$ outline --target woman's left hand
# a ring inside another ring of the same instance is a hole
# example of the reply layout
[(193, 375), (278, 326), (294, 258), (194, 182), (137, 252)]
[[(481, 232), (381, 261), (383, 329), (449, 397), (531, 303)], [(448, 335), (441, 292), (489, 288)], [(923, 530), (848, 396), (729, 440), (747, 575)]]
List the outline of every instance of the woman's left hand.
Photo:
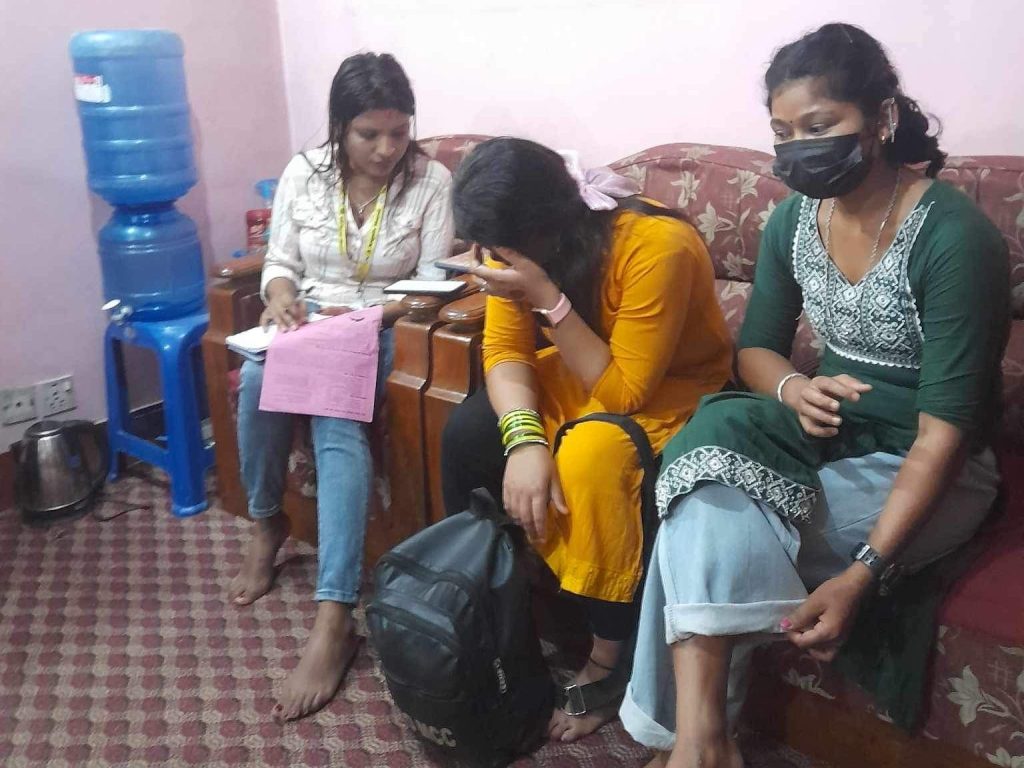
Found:
[(864, 568), (855, 564), (845, 572), (825, 582), (812, 592), (793, 614), (781, 622), (780, 627), (794, 645), (809, 652), (812, 657), (818, 660), (828, 662), (833, 660), (852, 628), (860, 603), (872, 581), (871, 574)]
[[(485, 281), (487, 294), (502, 298), (524, 302), (535, 308), (552, 309), (558, 302), (561, 291), (551, 280), (547, 273), (535, 262), (523, 255), (510, 249), (502, 249), (501, 258), (510, 266), (503, 269), (496, 269), (481, 265), (474, 268), (471, 273)], [(479, 246), (474, 245), (474, 254), (479, 255)]]
[[(382, 328), (390, 328), (399, 319), (406, 314), (407, 310), (400, 302), (393, 301), (383, 305), (382, 313)], [(332, 316), (347, 314), (355, 311), (354, 308), (346, 306), (330, 306), (317, 308), (316, 312), (323, 315)]]
[(350, 313), (355, 310), (353, 308), (346, 306), (328, 306), (324, 307), (320, 307), (314, 311), (319, 314), (327, 316), (336, 316)]

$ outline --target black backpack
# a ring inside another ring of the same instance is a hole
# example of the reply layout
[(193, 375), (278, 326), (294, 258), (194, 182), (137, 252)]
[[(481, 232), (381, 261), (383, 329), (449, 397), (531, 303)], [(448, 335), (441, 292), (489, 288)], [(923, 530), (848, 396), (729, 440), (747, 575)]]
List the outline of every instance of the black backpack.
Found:
[(532, 617), (530, 586), (522, 531), (498, 509), (488, 493), (474, 491), (470, 510), (454, 515), (414, 535), (383, 556), (374, 570), (375, 594), (365, 613), (390, 693), (397, 707), (409, 717), (416, 733), (442, 765), (499, 768), (540, 746), (554, 705), (554, 684), (542, 654)]

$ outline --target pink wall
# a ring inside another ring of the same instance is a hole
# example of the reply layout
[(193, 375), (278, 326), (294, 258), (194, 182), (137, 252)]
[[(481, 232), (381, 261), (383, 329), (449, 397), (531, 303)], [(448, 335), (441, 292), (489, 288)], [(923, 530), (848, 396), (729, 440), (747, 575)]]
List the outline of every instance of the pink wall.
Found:
[[(7, 226), (0, 256), (0, 387), (18, 386), (68, 373), (75, 374), (80, 417), (104, 417), (100, 345), (104, 324), (95, 232), (108, 216), (104, 203), (88, 193), (66, 50), (72, 32), (99, 27), (164, 27), (178, 32), (185, 40), (188, 83), (198, 137), (197, 157), (201, 181), (181, 205), (199, 224), (207, 259), (225, 258), (244, 241), (242, 214), (254, 201), (251, 182), (280, 172), (291, 150), (312, 144), (323, 133), (329, 82), (340, 60), (355, 50), (394, 51), (412, 76), (420, 104), (419, 135), (464, 132), (527, 135), (557, 147), (577, 147), (591, 163), (606, 162), (660, 142), (690, 140), (769, 148), (770, 138), (761, 102), (760, 79), (773, 48), (811, 27), (838, 18), (864, 25), (889, 46), (909, 92), (945, 119), (945, 145), (951, 153), (1024, 153), (1018, 110), (1024, 101), (1024, 50), (1018, 45), (1024, 10), (1015, 0), (866, 0), (862, 3), (730, 0), (305, 0), (96, 0), (86, 3), (57, 0), (46, 7), (15, 0), (0, 0), (0, 14), (11, 33), (0, 53), (0, 71), (17, 74), (5, 79), (5, 108), (0, 111), (0, 206)], [(0, 428), (0, 451), (24, 428)]]
[(1024, 49), (1020, 44), (1024, 7), (1015, 0), (821, 0), (813, 4), (802, 0), (634, 0), (304, 0), (279, 0), (292, 141), (298, 147), (323, 128), (329, 80), (342, 57), (356, 50), (393, 51), (413, 78), (419, 103), (419, 135), (457, 132), (525, 135), (557, 147), (577, 147), (589, 163), (607, 162), (658, 143), (687, 140), (770, 149), (770, 135), (762, 103), (761, 78), (774, 48), (827, 21), (842, 20), (860, 24), (886, 43), (903, 76), (906, 90), (945, 120), (945, 147), (953, 153), (1024, 154), (1020, 112), (1024, 99)]
[[(72, 372), (80, 408), (69, 416), (96, 419), (104, 417), (101, 341), (105, 323), (95, 233), (110, 214), (105, 204), (87, 191), (79, 125), (71, 90), (71, 65), (67, 52), (68, 39), (76, 31), (95, 28), (158, 27), (175, 31), (184, 39), (186, 71), (196, 137), (200, 183), (183, 199), (181, 207), (198, 223), (207, 261), (226, 258), (244, 243), (244, 211), (257, 201), (251, 187), (253, 180), (278, 174), (290, 154), (275, 0), (93, 0), (87, 3), (64, 0), (45, 4), (0, 0), (0, 14), (9, 33), (0, 49), (0, 71), (5, 72), (5, 106), (0, 112), (0, 206), (4, 222), (3, 246), (0, 250), (0, 329), (0, 387), (20, 386)], [(0, 453), (23, 432), (25, 424), (0, 429)]]

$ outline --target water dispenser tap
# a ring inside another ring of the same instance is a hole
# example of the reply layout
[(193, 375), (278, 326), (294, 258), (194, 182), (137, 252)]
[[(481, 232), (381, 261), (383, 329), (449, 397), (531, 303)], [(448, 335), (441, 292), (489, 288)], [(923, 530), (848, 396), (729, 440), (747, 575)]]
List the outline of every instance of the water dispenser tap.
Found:
[(104, 311), (109, 313), (110, 321), (118, 325), (124, 325), (130, 317), (133, 311), (131, 306), (125, 305), (118, 299), (114, 299), (105, 303), (101, 308)]

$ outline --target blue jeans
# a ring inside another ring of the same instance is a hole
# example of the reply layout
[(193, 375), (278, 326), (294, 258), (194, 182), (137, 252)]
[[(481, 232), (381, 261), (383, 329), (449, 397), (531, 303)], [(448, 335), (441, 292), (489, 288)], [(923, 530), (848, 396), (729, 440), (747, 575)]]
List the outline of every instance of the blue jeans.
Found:
[[(316, 416), (310, 420), (317, 475), (318, 549), (318, 575), (315, 599), (355, 604), (358, 600), (365, 534), (373, 475), (373, 469), (366, 427), (363, 423), (346, 419)], [(292, 444), (294, 415), (260, 411), (259, 404), (263, 375), (263, 364), (246, 361), (241, 368), (238, 413), (238, 432), (242, 479), (247, 492), (249, 516), (254, 519), (267, 518), (279, 513), (286, 484), (288, 458)], [(387, 329), (381, 332), (376, 397), (378, 409), (385, 392), (384, 386), (393, 362), (393, 331)]]
[[(637, 742), (656, 750), (671, 751), (675, 742), (676, 693), (671, 646), (695, 636), (735, 636), (728, 677), (726, 711), (732, 729), (740, 714), (746, 691), (746, 672), (755, 646), (782, 637), (779, 622), (794, 611), (813, 590), (850, 566), (850, 553), (859, 542), (867, 541), (885, 505), (904, 456), (874, 453), (828, 463), (818, 472), (823, 491), (808, 522), (793, 523), (736, 488), (709, 482), (674, 500), (660, 526), (648, 568), (631, 679), (620, 712), (624, 727)], [(991, 450), (972, 456), (925, 524), (916, 533), (900, 559), (909, 569), (917, 569), (966, 543), (986, 516), (997, 493), (999, 477)]]

